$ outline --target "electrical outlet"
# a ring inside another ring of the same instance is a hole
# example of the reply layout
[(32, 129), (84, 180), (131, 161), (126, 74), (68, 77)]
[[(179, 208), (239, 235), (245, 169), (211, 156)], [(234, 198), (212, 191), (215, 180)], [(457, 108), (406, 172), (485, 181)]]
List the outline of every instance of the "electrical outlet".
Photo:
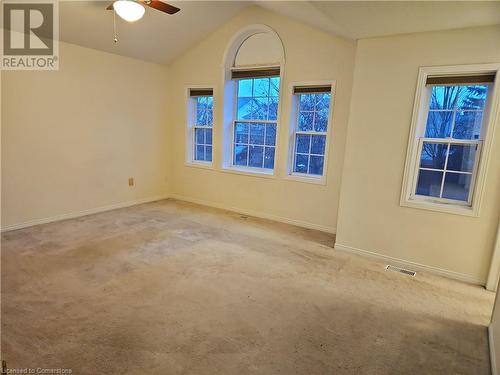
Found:
[(132, 177), (128, 179), (128, 185), (130, 186), (134, 186), (134, 178)]

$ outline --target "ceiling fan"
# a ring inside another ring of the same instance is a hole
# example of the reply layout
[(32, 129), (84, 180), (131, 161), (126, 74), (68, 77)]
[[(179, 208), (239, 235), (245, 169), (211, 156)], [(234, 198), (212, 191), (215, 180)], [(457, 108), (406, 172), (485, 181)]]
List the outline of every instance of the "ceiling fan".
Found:
[(176, 7), (158, 0), (117, 0), (110, 4), (106, 9), (109, 10), (114, 10), (120, 17), (126, 21), (130, 22), (134, 22), (142, 18), (145, 12), (145, 6), (155, 9), (168, 14), (174, 14), (181, 10)]

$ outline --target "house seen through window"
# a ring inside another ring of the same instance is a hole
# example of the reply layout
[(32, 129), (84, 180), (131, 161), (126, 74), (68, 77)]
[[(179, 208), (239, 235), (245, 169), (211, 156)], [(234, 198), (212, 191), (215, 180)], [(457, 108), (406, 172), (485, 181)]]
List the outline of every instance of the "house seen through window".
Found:
[(246, 167), (266, 169), (274, 169), (279, 95), (280, 79), (278, 75), (273, 77), (245, 78), (237, 80), (236, 117), (234, 122), (233, 141), (233, 166)]

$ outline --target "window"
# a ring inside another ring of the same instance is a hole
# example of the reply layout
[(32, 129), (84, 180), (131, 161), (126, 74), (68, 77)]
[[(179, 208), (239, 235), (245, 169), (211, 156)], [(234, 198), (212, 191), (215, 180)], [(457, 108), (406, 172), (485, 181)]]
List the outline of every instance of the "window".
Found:
[(488, 132), (489, 112), (495, 79), (495, 74), (491, 72), (470, 74), (447, 75), (429, 74), (422, 78), (422, 91), (414, 139), (411, 143), (415, 149), (408, 172), (411, 173), (404, 188), (406, 203), (410, 202), (451, 208), (455, 207), (471, 210), (476, 199), (474, 192), (478, 182), (479, 170), (484, 152), (484, 145)]
[[(233, 143), (232, 162), (234, 166), (246, 168), (254, 168), (274, 170), (276, 142), (277, 122), (280, 79), (278, 75), (273, 77), (252, 77), (237, 79), (236, 90), (236, 118), (233, 125)], [(241, 72), (234, 71), (232, 78), (240, 76)]]
[(302, 86), (294, 88), (294, 94), (296, 106), (294, 123), (293, 127), (294, 131), (292, 135), (293, 139), (291, 143), (293, 148), (292, 157), (292, 174), (299, 175), (304, 175), (310, 177), (320, 177), (324, 175), (325, 169), (325, 155), (326, 151), (330, 105), (332, 96), (330, 84), (323, 86)]
[(213, 150), (212, 142), (213, 136), (213, 89), (190, 89), (190, 120), (192, 132), (189, 136), (190, 142), (189, 148), (191, 157), (189, 158), (191, 162), (211, 163)]

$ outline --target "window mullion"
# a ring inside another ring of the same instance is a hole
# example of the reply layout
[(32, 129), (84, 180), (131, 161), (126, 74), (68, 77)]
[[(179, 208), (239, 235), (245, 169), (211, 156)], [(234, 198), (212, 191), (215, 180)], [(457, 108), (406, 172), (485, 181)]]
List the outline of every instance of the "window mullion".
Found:
[(450, 129), (450, 139), (454, 138), (453, 137), (453, 134), (455, 127), (456, 116), (457, 112), (457, 108), (454, 108), (453, 112), (451, 128)]
[(442, 198), (442, 195), (444, 188), (445, 179), (447, 171), (447, 167), (449, 155), (449, 152), (451, 144), (450, 141), (447, 146), (446, 156), (445, 161), (443, 172), (442, 180), (441, 182), (440, 193), (439, 197)]

